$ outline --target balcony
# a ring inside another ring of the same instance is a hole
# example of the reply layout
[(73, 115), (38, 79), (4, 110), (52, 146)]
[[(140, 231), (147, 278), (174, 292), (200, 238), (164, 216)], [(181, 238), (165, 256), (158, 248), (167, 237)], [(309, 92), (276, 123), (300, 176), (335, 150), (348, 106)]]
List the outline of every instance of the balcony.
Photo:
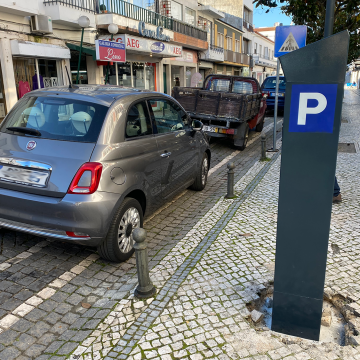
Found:
[(97, 0), (44, 0), (43, 3), (45, 6), (45, 14), (51, 17), (53, 22), (79, 28), (78, 22), (79, 16), (85, 15), (89, 17), (90, 21), (90, 27), (96, 27), (95, 19), (95, 15), (99, 10), (98, 4)]
[(254, 32), (254, 28), (252, 24), (244, 19), (243, 20), (243, 27), (249, 31), (252, 32)]
[(0, 13), (8, 13), (16, 15), (25, 16), (27, 16), (39, 14), (39, 5), (37, 1), (21, 0), (17, 0), (16, 2), (12, 0), (2, 0), (0, 4)]
[(224, 49), (220, 47), (213, 45), (209, 45), (208, 51), (200, 53), (200, 59), (213, 62), (223, 62), (224, 60)]
[(161, 26), (166, 29), (185, 35), (199, 39), (203, 41), (207, 41), (207, 32), (201, 29), (175, 19), (161, 15), (157, 13), (122, 0), (114, 0), (110, 1), (106, 0), (100, 0), (99, 5), (100, 13), (104, 14), (108, 14), (110, 13), (119, 15), (157, 26)]
[(235, 52), (230, 50), (224, 50), (224, 61), (235, 63), (248, 66), (250, 65), (250, 56), (246, 54), (242, 53)]
[(273, 68), (275, 69), (277, 67), (277, 63), (275, 59), (270, 57), (266, 55), (253, 54), (253, 60), (255, 65)]

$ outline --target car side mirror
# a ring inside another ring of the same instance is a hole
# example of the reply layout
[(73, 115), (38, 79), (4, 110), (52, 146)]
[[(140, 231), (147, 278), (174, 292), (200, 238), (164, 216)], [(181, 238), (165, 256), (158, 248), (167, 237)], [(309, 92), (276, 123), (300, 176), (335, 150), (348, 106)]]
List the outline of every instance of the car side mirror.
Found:
[(201, 131), (203, 127), (203, 123), (201, 121), (197, 120), (193, 120), (192, 123), (192, 129), (195, 131)]

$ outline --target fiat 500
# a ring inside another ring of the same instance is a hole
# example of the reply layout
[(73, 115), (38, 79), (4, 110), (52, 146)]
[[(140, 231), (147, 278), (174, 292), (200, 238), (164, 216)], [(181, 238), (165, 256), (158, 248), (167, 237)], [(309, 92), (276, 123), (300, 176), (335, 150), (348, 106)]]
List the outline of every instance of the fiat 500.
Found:
[(178, 102), (168, 96), (154, 92), (110, 86), (88, 86), (45, 88), (26, 94), (13, 108), (0, 126), (0, 227), (7, 228), (40, 236), (75, 242), (97, 247), (99, 254), (109, 261), (124, 261), (133, 254), (133, 228), (142, 227), (145, 214), (150, 215), (176, 193), (188, 187), (197, 190), (203, 190), (206, 184), (211, 155), (206, 137), (201, 130), (202, 124), (198, 121), (193, 122)]

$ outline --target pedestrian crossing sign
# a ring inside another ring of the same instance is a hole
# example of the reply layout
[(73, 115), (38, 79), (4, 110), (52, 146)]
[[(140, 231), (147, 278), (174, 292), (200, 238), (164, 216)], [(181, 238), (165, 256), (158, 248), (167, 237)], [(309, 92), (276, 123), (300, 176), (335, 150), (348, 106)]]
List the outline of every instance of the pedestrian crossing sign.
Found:
[(305, 46), (306, 44), (307, 26), (277, 26), (275, 30), (275, 51), (274, 56), (278, 57)]

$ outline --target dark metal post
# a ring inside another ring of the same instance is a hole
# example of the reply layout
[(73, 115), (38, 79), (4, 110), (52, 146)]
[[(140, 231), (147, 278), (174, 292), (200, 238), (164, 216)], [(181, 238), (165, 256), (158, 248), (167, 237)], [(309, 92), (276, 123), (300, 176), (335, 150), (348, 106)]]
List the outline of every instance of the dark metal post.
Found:
[(139, 284), (135, 290), (134, 295), (139, 298), (149, 298), (153, 296), (156, 292), (155, 288), (151, 282), (149, 274), (148, 259), (146, 241), (146, 230), (139, 228), (135, 228), (133, 231), (133, 238), (135, 242), (134, 246), (136, 258), (137, 271), (138, 275), (138, 282)]
[(261, 161), (266, 160), (266, 135), (267, 134), (263, 133), (261, 135)]
[(331, 36), (333, 33), (334, 22), (335, 4), (335, 0), (327, 0), (326, 9), (325, 25), (324, 36), (325, 38)]
[(227, 168), (228, 166), (228, 176), (227, 193), (226, 198), (230, 199), (233, 198), (234, 198), (234, 170), (235, 166), (234, 163), (230, 162), (232, 163), (228, 163)]
[(79, 76), (80, 66), (82, 51), (83, 40), (84, 32), (84, 28), (82, 28), (81, 42), (80, 47), (79, 55), (78, 66), (77, 73), (76, 84), (79, 84)]
[[(105, 84), (109, 83), (108, 82), (108, 78), (109, 66), (110, 62), (108, 60), (106, 73)], [(113, 41), (113, 34), (111, 34), (111, 41)]]

